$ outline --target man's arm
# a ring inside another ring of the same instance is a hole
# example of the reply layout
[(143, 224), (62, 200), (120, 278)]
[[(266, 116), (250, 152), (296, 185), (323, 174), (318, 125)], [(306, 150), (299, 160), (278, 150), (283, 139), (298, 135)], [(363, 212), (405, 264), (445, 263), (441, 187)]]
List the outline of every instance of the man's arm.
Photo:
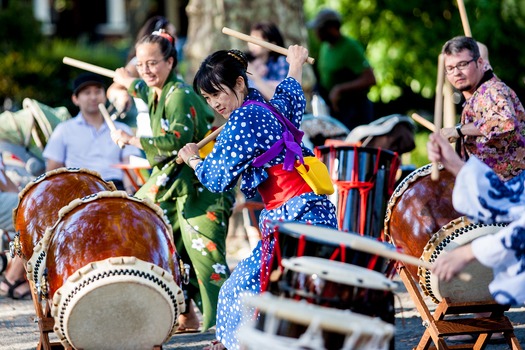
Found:
[[(460, 131), (462, 135), (469, 136), (482, 136), (482, 134), (478, 128), (476, 127), (474, 123), (469, 123), (460, 126)], [(450, 128), (442, 128), (440, 131), (441, 135), (447, 139), (451, 143), (456, 141), (461, 136), (455, 126)]]
[(64, 163), (55, 161), (50, 159), (46, 159), (46, 172), (52, 170), (57, 169), (62, 167), (66, 167)]
[(1, 169), (0, 167), (0, 192), (18, 192), (18, 188), (17, 187), (7, 175), (2, 167)]

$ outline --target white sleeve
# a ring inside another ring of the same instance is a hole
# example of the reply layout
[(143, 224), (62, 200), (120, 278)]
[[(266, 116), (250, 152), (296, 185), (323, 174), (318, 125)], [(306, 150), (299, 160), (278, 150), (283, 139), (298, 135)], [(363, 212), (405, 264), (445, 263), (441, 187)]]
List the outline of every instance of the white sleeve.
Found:
[(525, 193), (524, 188), (525, 176), (525, 172), (511, 180), (504, 182), (500, 180), (492, 169), (475, 157), (471, 157), (457, 175), (453, 192), (453, 203), (454, 207), (458, 212), (462, 213), (470, 218), (474, 221), (486, 223), (503, 222), (510, 222), (520, 218), (525, 211)]

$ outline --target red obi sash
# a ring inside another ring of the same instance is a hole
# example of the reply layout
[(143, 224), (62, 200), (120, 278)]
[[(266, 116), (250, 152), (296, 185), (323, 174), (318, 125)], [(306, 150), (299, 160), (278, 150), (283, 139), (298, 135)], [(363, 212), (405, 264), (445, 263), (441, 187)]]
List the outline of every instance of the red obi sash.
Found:
[(312, 192), (312, 190), (297, 171), (296, 171), (294, 167), (292, 171), (287, 171), (283, 169), (283, 164), (279, 164), (265, 169), (270, 177), (257, 187), (267, 210), (271, 210), (277, 208), (293, 197), (298, 196), (304, 193)]

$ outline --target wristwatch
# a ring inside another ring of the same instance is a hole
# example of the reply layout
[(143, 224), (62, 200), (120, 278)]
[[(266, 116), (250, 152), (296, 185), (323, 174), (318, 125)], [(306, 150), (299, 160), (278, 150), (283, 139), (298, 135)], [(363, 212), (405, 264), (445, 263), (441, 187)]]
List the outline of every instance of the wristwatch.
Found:
[(457, 123), (459, 124), (456, 124), (455, 129), (459, 136), (460, 137), (464, 137), (464, 135), (461, 131), (462, 124), (461, 123)]

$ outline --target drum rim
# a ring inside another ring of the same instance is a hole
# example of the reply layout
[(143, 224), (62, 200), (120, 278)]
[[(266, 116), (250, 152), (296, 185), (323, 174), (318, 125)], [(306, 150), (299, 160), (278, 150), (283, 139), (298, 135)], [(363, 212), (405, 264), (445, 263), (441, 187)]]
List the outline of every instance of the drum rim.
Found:
[(345, 333), (353, 330), (352, 326), (356, 324), (368, 323), (372, 326), (364, 330), (373, 334), (379, 329), (383, 330), (386, 334), (394, 332), (394, 326), (378, 318), (356, 313), (349, 310), (343, 310), (325, 307), (309, 303), (303, 300), (297, 300), (278, 297), (268, 292), (264, 292), (258, 295), (248, 295), (243, 297), (243, 301), (246, 306), (256, 308), (259, 312), (270, 313), (283, 319), (303, 325), (308, 326), (313, 319), (320, 315), (323, 317), (319, 323), (321, 329), (326, 329)]
[[(390, 233), (390, 229), (389, 225), (392, 214), (392, 211), (395, 205), (401, 197), (411, 185), (421, 178), (428, 176), (432, 170), (433, 165), (434, 164), (430, 163), (416, 169), (406, 176), (396, 187), (390, 198), (387, 203), (385, 212), (384, 227), (384, 235), (387, 241), (388, 242), (395, 245), (396, 244), (393, 238)], [(439, 171), (444, 170), (443, 164), (438, 164)]]
[[(306, 236), (307, 238), (317, 242), (334, 244), (332, 245), (340, 247), (339, 246), (343, 245), (351, 249), (358, 250), (360, 249), (355, 249), (355, 242), (366, 242), (373, 246), (376, 249), (380, 251), (385, 251), (389, 250), (389, 246), (386, 242), (378, 241), (372, 237), (364, 236), (354, 232), (345, 232), (326, 226), (306, 224), (292, 221), (276, 221), (273, 225), (276, 227), (278, 232), (282, 232), (290, 235), (295, 238), (299, 238), (302, 236)], [(304, 233), (300, 233), (292, 230), (290, 226), (315, 228), (315, 231), (311, 233), (313, 236)], [(319, 231), (327, 231), (327, 236), (319, 237)], [(349, 240), (353, 240), (353, 242), (349, 242)], [(371, 253), (363, 252), (369, 254)]]
[[(328, 281), (360, 288), (377, 290), (392, 291), (398, 288), (398, 284), (377, 271), (348, 263), (315, 257), (307, 256), (295, 257), (286, 259), (282, 259), (281, 263), (285, 269), (285, 273), (290, 270), (294, 272), (308, 274), (316, 273), (320, 278)], [(323, 273), (322, 268), (330, 273)], [(313, 271), (318, 267), (318, 271)], [(348, 280), (351, 276), (353, 280)], [(324, 264), (325, 266), (318, 266)]]
[(334, 149), (338, 151), (345, 150), (352, 150), (356, 149), (365, 151), (365, 153), (378, 153), (378, 150), (381, 155), (386, 154), (390, 155), (393, 159), (396, 155), (396, 152), (387, 149), (370, 147), (365, 147), (354, 145), (349, 145), (351, 144), (347, 145), (325, 145), (317, 146), (316, 148), (321, 152), (325, 150), (329, 150)]

